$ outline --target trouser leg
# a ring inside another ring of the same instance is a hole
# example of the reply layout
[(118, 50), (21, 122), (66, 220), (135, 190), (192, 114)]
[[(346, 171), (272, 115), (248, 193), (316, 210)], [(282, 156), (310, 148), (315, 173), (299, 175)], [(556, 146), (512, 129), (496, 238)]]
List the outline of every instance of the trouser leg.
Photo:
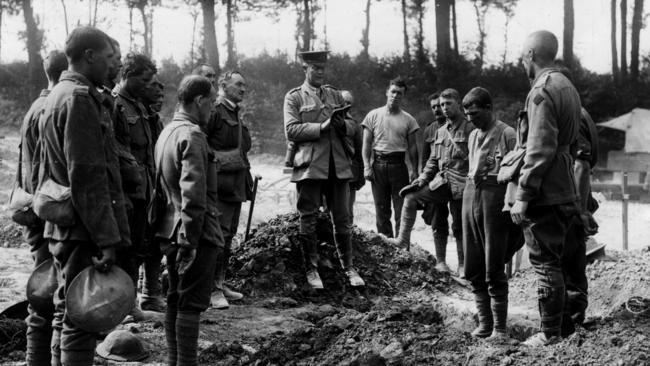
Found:
[(300, 216), (299, 238), (303, 252), (307, 271), (317, 269), (319, 259), (317, 249), (316, 220), (321, 199), (321, 181), (317, 180), (304, 180), (296, 183), (297, 191), (298, 191), (297, 206)]
[(407, 185), (409, 184), (408, 168), (404, 162), (393, 163), (388, 166), (390, 172), (388, 176), (390, 187), (391, 199), (393, 204), (394, 218), (395, 223), (394, 226), (394, 230), (395, 238), (399, 236), (402, 209), (404, 200), (404, 198), (399, 195), (399, 191)]
[(383, 234), (390, 238), (394, 237), (392, 225), (390, 221), (391, 215), (391, 192), (388, 168), (388, 164), (384, 162), (375, 162), (373, 165), (373, 180), (371, 181), (371, 185), (376, 214), (376, 224), (378, 233)]
[(588, 304), (588, 281), (586, 275), (586, 266), (587, 262), (586, 255), (586, 242), (587, 238), (579, 218), (575, 218), (568, 233), (562, 257), (562, 266), (565, 277), (566, 293), (566, 298), (565, 313), (574, 321), (580, 325), (584, 320), (585, 314)]
[(433, 215), (431, 223), (435, 248), (436, 262), (441, 263), (446, 262), (446, 250), (449, 233), (448, 219), (449, 213), (447, 204), (433, 204)]
[(547, 337), (559, 336), (561, 327), (565, 296), (565, 288), (564, 277), (561, 266), (561, 256), (568, 227), (572, 216), (569, 211), (574, 205), (555, 205), (529, 208), (527, 214), (531, 222), (523, 228), (526, 244), (529, 251), (529, 258), (537, 275), (538, 293), (538, 303), (541, 320), (541, 329)]
[(401, 218), (400, 233), (398, 238), (401, 245), (409, 244), (412, 231), (416, 218), (418, 206), (424, 206), (428, 204), (439, 204), (445, 202), (443, 194), (441, 190), (431, 191), (427, 186), (425, 186), (416, 192), (410, 193), (405, 196), (402, 208)]
[(344, 269), (352, 267), (353, 261), (353, 251), (350, 230), (351, 226), (349, 216), (349, 185), (346, 180), (333, 179), (329, 179), (325, 191), (328, 206), (330, 207), (330, 215), (334, 227), (335, 239), (335, 243), (341, 264)]
[(219, 200), (217, 202), (217, 207), (221, 215), (220, 220), (220, 224), (224, 239), (224, 250), (218, 257), (215, 278), (215, 284), (218, 289), (222, 289), (225, 279), (228, 267), (229, 260), (231, 252), (232, 241), (237, 232), (241, 210), (241, 202), (230, 202)]
[(457, 255), (459, 266), (464, 263), (463, 242), (462, 214), (463, 199), (457, 199), (455, 200), (450, 197), (449, 204), (450, 210), (452, 217), (452, 230), (456, 243)]
[[(171, 247), (166, 254), (167, 258), (169, 276), (168, 309), (165, 322), (165, 328), (169, 354), (170, 366), (174, 349), (176, 350), (176, 365), (197, 365), (197, 347), (199, 315), (209, 307), (210, 297), (215, 270), (218, 247), (211, 243), (201, 241), (198, 246), (195, 260), (183, 275), (179, 275), (176, 269), (176, 260), (177, 248)], [(174, 313), (170, 312), (176, 308), (174, 322)]]
[(350, 187), (349, 188), (349, 206), (348, 204), (349, 218), (349, 219), (351, 227), (354, 223), (354, 204), (356, 200), (356, 190), (355, 190)]
[(92, 243), (67, 241), (51, 243), (49, 248), (54, 258), (55, 269), (59, 285), (54, 295), (55, 310), (53, 324), (54, 332), (52, 342), (52, 365), (60, 364), (74, 366), (93, 365), (93, 360), (97, 334), (82, 330), (65, 316), (65, 295), (72, 280), (83, 270), (92, 264), (92, 257), (100, 250)]
[[(27, 330), (26, 335), (27, 344), (26, 349), (26, 361), (28, 366), (35, 365), (50, 365), (52, 356), (50, 350), (52, 338), (52, 323), (54, 308), (53, 302), (50, 309), (37, 309), (30, 303), (28, 306), (29, 315), (26, 319)], [(27, 241), (31, 246), (31, 253), (34, 260), (34, 268), (52, 257), (47, 242), (42, 235), (42, 226), (37, 228), (25, 228), (25, 237)], [(53, 277), (57, 274), (52, 273)]]

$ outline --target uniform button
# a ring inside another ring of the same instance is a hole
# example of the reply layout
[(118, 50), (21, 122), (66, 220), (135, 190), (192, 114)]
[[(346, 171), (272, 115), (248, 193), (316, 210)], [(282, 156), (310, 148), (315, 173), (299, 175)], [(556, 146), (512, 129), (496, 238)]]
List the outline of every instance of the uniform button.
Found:
[(110, 201), (113, 203), (111, 204), (116, 204), (116, 201), (114, 200)]

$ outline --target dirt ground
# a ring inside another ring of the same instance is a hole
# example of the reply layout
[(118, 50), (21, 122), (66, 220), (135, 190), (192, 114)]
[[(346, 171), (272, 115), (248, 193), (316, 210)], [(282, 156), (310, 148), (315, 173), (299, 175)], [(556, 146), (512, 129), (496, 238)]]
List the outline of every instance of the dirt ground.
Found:
[[(267, 156), (253, 158), (254, 169), (263, 176), (253, 219), (253, 239), (234, 248), (229, 276), (231, 284), (247, 296), (242, 301), (232, 303), (228, 310), (208, 310), (202, 315), (199, 342), (201, 364), (210, 365), (650, 365), (650, 304), (642, 299), (650, 299), (650, 252), (645, 241), (649, 234), (650, 206), (633, 204), (630, 209), (630, 252), (620, 252), (620, 216), (616, 216), (620, 202), (602, 202), (596, 217), (602, 229), (595, 239), (607, 244), (607, 257), (589, 265), (590, 295), (587, 322), (574, 335), (553, 346), (532, 350), (519, 345), (520, 341), (536, 331), (539, 322), (533, 271), (527, 268), (515, 274), (510, 283), (509, 331), (514, 340), (506, 344), (493, 344), (472, 339), (468, 334), (476, 325), (472, 295), (463, 282), (452, 276), (435, 273), (430, 230), (418, 219), (414, 236), (415, 245), (411, 252), (392, 247), (380, 236), (374, 234), (374, 212), (369, 186), (362, 189), (355, 212), (358, 268), (367, 285), (363, 292), (348, 288), (336, 256), (326, 218), (321, 218), (318, 231), (322, 258), (321, 273), (327, 290), (316, 292), (309, 289), (304, 278), (300, 249), (296, 242), (297, 218), (292, 212), (295, 201), (293, 187), (279, 169), (279, 159)], [(24, 287), (32, 267), (28, 248), (21, 243), (20, 230), (0, 213), (0, 310), (24, 298)], [(150, 321), (119, 325), (141, 336), (151, 356), (141, 364), (152, 365), (163, 363), (166, 355), (162, 317), (153, 314)], [(0, 199), (7, 196), (11, 182), (13, 149), (0, 149), (3, 158), (0, 173)], [(16, 350), (0, 355), (2, 364), (24, 364), (24, 351)], [(239, 231), (244, 231), (249, 208), (245, 204)], [(455, 253), (453, 241), (450, 237), (448, 253)], [(96, 365), (110, 364), (96, 357)], [(456, 265), (451, 254), (452, 269)]]

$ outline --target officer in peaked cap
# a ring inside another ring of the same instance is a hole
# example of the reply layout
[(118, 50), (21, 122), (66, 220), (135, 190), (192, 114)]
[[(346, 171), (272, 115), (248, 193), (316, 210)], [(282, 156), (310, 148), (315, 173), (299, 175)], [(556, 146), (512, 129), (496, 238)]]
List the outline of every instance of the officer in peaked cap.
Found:
[(349, 198), (349, 181), (353, 176), (351, 168), (351, 152), (345, 147), (347, 135), (344, 113), (332, 113), (335, 108), (343, 105), (344, 101), (338, 89), (328, 85), (323, 85), (325, 64), (327, 60), (328, 51), (309, 51), (299, 53), (305, 74), (305, 80), (302, 85), (289, 91), (284, 99), (284, 123), (287, 140), (295, 145), (295, 153), (290, 162), (293, 169), (291, 181), (296, 183), (298, 195), (297, 206), (300, 216), (299, 239), (305, 255), (308, 284), (315, 289), (323, 289), (323, 284), (317, 271), (318, 263), (316, 228), (316, 218), (321, 202), (321, 196), (325, 196), (334, 226), (336, 248), (343, 268), (352, 286), (364, 286), (363, 281), (353, 266), (353, 251), (351, 239), (348, 202)]

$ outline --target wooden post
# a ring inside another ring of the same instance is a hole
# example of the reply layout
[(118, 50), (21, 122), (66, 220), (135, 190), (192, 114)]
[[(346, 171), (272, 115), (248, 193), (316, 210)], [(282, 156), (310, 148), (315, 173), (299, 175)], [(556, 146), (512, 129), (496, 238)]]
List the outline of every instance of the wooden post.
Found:
[(621, 189), (622, 195), (622, 228), (623, 250), (628, 250), (628, 202), (629, 198), (628, 189), (628, 172), (623, 170), (622, 175), (622, 191)]

